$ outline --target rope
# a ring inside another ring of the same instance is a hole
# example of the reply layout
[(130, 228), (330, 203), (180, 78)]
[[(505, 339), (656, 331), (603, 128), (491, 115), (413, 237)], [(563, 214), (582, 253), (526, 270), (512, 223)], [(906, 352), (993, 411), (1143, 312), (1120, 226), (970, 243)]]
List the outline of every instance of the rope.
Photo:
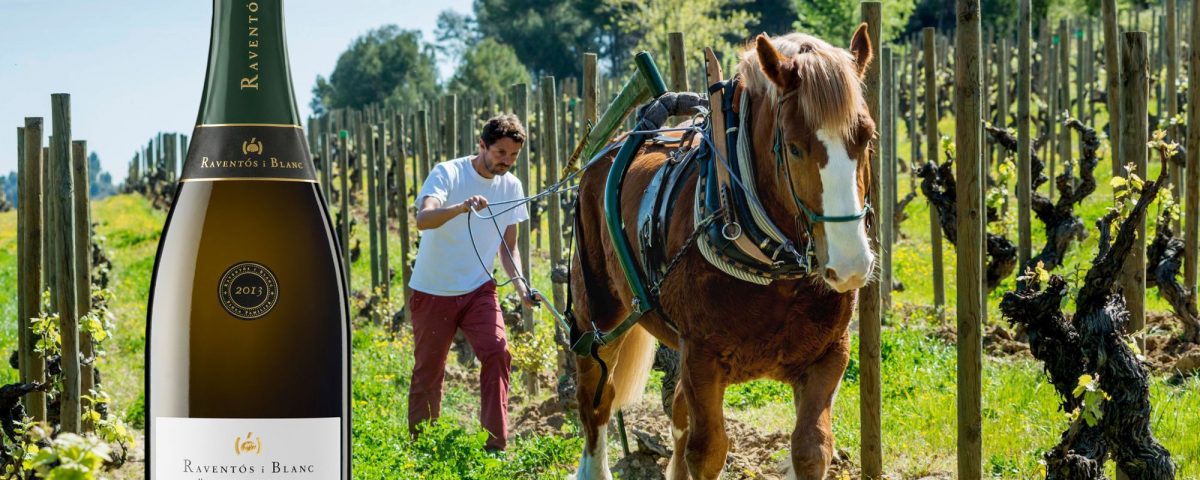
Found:
[[(522, 206), (552, 195), (565, 193), (579, 188), (578, 185), (568, 186), (569, 183), (606, 155), (619, 147), (622, 143), (614, 142), (603, 149), (578, 170), (567, 175), (562, 179), (536, 194), (516, 199), (494, 202), (489, 202), (486, 215), (472, 209), (468, 211), (467, 224), (469, 237), (472, 245), (472, 249), (481, 267), (498, 288), (519, 280), (525, 286), (535, 305), (545, 304), (547, 308), (567, 332), (571, 327), (551, 302), (541, 302), (538, 298), (544, 298), (521, 269), (516, 268), (515, 258), (498, 224), (497, 217)], [(504, 282), (499, 282), (483, 260), (474, 237), (471, 222), (473, 216), (483, 220), (490, 220), (501, 241), (501, 251), (514, 267), (515, 276)], [(699, 127), (664, 128), (651, 130), (638, 130), (630, 133), (645, 134), (653, 134), (678, 131), (700, 131)], [(493, 210), (493, 206), (509, 205), (498, 211)]]

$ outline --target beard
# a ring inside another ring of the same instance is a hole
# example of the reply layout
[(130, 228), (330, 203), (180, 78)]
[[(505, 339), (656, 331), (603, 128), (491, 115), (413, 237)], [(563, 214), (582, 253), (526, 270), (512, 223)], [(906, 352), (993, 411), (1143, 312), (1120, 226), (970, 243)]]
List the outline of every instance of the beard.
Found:
[(489, 156), (484, 159), (485, 168), (494, 175), (502, 175), (508, 172), (511, 166), (502, 164), (494, 161)]

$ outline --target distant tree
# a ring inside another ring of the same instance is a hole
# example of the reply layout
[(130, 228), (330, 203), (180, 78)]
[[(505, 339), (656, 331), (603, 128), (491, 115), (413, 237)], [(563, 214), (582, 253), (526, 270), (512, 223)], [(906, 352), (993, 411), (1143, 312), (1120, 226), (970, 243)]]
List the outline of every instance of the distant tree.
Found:
[[(799, 18), (795, 23), (796, 30), (816, 36), (834, 45), (847, 46), (854, 30), (861, 22), (861, 10), (860, 3), (846, 0), (796, 0), (795, 4)], [(890, 0), (883, 3), (883, 41), (871, 39), (876, 44), (893, 41), (906, 31), (909, 18), (915, 7), (915, 0)], [(953, 20), (953, 8), (949, 12)]]
[(17, 175), (15, 171), (10, 173), (6, 176), (0, 176), (0, 191), (7, 200), (7, 202), (16, 207), (18, 203), (18, 190)]
[[(1031, 5), (1034, 36), (1044, 27), (1057, 28), (1059, 19), (1079, 17), (1083, 15), (1096, 16), (1100, 15), (1100, 0), (1032, 0)], [(956, 27), (954, 12), (956, 0), (917, 0), (907, 28), (907, 34), (915, 34), (925, 27), (933, 27), (941, 33), (949, 33), (954, 31)], [(981, 0), (980, 9), (980, 20), (985, 31), (989, 29), (999, 34), (1014, 35), (1018, 17), (1018, 0)], [(1118, 8), (1123, 11), (1133, 3), (1126, 0), (1118, 0)]]
[(471, 16), (451, 10), (443, 10), (438, 16), (434, 35), (436, 43), (432, 47), (443, 58), (450, 58), (461, 59), (477, 44), (482, 40), (476, 20)]
[(318, 75), (315, 81), (312, 90), (312, 98), (310, 102), (310, 106), (315, 116), (323, 116), (327, 111), (327, 104), (332, 101), (334, 93), (333, 88), (324, 76)]
[(394, 25), (388, 25), (371, 31), (357, 38), (346, 51), (340, 55), (334, 70), (327, 80), (319, 76), (313, 90), (315, 111), (346, 107), (359, 108), (377, 102), (393, 104), (413, 103), (436, 92), (436, 79), (435, 60), (432, 50), (420, 42), (421, 32), (414, 30), (402, 30)]
[(581, 75), (581, 55), (586, 52), (600, 52), (606, 38), (611, 39), (611, 35), (606, 36), (603, 27), (608, 18), (598, 13), (599, 0), (475, 0), (474, 7), (479, 32), (482, 37), (495, 39), (512, 47), (522, 64), (526, 66), (534, 76), (551, 75), (561, 78)]
[(450, 82), (450, 90), (457, 92), (469, 91), (485, 95), (490, 94), (503, 95), (511, 85), (518, 83), (530, 83), (529, 71), (521, 63), (513, 48), (492, 38), (487, 38), (480, 41), (463, 54), (457, 70)]
[(91, 152), (88, 157), (89, 195), (90, 199), (102, 199), (117, 193), (117, 188), (112, 182), (112, 177), (110, 173), (103, 170), (98, 156), (95, 152)]
[(725, 10), (721, 7), (727, 2), (720, 0), (605, 0), (606, 5), (616, 12), (615, 17), (617, 27), (633, 38), (637, 38), (636, 50), (646, 50), (665, 61), (668, 51), (668, 33), (673, 32), (685, 32), (687, 43), (693, 47), (688, 49), (690, 65), (702, 65), (702, 47), (711, 46), (724, 63), (730, 63), (736, 54), (741, 41), (729, 41), (730, 37), (743, 40), (750, 37), (751, 32), (747, 27), (758, 20), (755, 15), (742, 10)]
[(736, 10), (742, 10), (756, 17), (755, 21), (748, 27), (749, 34), (767, 33), (769, 35), (780, 35), (794, 31), (794, 24), (798, 17), (797, 10), (793, 0), (739, 0), (733, 2), (729, 2), (722, 8), (724, 12), (731, 13)]

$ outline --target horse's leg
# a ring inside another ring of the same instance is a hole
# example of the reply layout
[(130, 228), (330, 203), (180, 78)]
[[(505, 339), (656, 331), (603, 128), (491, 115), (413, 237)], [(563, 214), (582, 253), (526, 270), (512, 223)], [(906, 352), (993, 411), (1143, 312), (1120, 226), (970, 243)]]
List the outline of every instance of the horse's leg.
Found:
[(682, 377), (677, 381), (672, 401), (671, 417), (672, 425), (673, 452), (667, 467), (665, 476), (667, 480), (688, 480), (688, 472), (684, 455), (688, 439), (688, 409), (684, 395), (687, 385), (686, 377)]
[(729, 440), (725, 430), (723, 410), (723, 398), (726, 386), (722, 374), (723, 370), (716, 357), (706, 352), (697, 352), (684, 346), (681, 348), (683, 369), (681, 373), (681, 382), (686, 386), (681, 390), (687, 406), (688, 424), (686, 446), (684, 457), (690, 474), (693, 480), (716, 480), (720, 475), (724, 466), (729, 444)]
[(797, 420), (792, 437), (791, 456), (792, 468), (788, 479), (820, 480), (824, 478), (834, 452), (831, 416), (832, 405), (850, 356), (848, 333), (822, 357), (807, 369), (802, 380), (793, 384)]
[[(600, 385), (601, 375), (600, 363), (590, 357), (577, 357), (577, 397), (581, 421), (584, 430), (585, 446), (576, 475), (576, 480), (611, 479), (607, 458), (607, 425), (613, 410), (641, 397), (654, 357), (655, 339), (642, 327), (635, 327), (615, 341), (600, 348), (598, 352), (609, 368), (609, 377), (604, 385)], [(593, 407), (596, 388), (602, 388), (600, 402)]]
[[(610, 416), (613, 397), (613, 389), (599, 383), (601, 376), (601, 369), (597, 361), (590, 357), (576, 357), (577, 371), (577, 401), (585, 441), (584, 450), (579, 462), (579, 466), (574, 477), (577, 480), (611, 480), (607, 462), (607, 423)], [(593, 408), (594, 396), (598, 388), (603, 389), (600, 403)]]

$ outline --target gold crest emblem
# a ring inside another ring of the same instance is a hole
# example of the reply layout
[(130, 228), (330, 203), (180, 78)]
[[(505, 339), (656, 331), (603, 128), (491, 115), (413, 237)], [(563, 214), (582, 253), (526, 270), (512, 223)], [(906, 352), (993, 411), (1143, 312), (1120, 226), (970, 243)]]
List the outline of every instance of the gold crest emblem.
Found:
[(261, 154), (263, 151), (263, 143), (255, 137), (252, 137), (251, 139), (243, 142), (242, 148), (243, 154), (249, 155), (252, 154)]
[(263, 447), (263, 443), (261, 437), (255, 437), (252, 432), (249, 432), (244, 439), (238, 436), (235, 440), (235, 452), (237, 455), (253, 453), (257, 455), (261, 455)]

